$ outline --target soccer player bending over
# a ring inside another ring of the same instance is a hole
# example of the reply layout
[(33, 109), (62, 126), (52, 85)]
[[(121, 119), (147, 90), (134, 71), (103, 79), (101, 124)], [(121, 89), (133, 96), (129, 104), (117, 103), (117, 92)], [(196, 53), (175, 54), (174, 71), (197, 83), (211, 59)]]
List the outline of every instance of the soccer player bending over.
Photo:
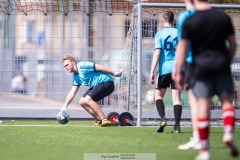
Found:
[(68, 94), (64, 104), (61, 110), (62, 111), (66, 111), (68, 106), (71, 102), (75, 96), (81, 85), (88, 86), (90, 87), (84, 95), (80, 98), (79, 103), (81, 106), (97, 120), (97, 125), (102, 126), (107, 126), (111, 125), (111, 122), (106, 119), (106, 117), (97, 102), (98, 101), (111, 94), (114, 90), (114, 83), (112, 77), (113, 76), (117, 77), (121, 77), (122, 73), (122, 72), (115, 73), (111, 70), (110, 69), (99, 64), (96, 64), (92, 62), (88, 61), (81, 61), (77, 63), (74, 57), (70, 55), (64, 55), (62, 59), (62, 63), (64, 67), (69, 73), (73, 73), (73, 84), (72, 88)]

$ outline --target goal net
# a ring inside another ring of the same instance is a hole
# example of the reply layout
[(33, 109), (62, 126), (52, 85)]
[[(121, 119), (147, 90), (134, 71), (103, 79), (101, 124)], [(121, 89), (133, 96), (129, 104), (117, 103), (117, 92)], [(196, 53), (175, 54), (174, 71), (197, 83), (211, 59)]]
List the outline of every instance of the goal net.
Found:
[[(159, 116), (155, 109), (154, 90), (155, 90), (154, 86), (150, 84), (148, 80), (153, 50), (154, 44), (154, 36), (158, 30), (163, 29), (163, 23), (161, 22), (162, 14), (167, 10), (172, 10), (175, 14), (175, 25), (177, 25), (176, 20), (180, 12), (182, 12), (185, 6), (181, 4), (161, 4), (143, 3), (138, 5), (138, 18), (141, 20), (137, 22), (143, 25), (138, 25), (137, 31), (139, 36), (138, 39), (138, 55), (142, 56), (139, 61), (138, 67), (143, 69), (137, 71), (142, 73), (138, 78), (140, 82), (138, 88), (142, 88), (142, 100), (138, 99), (138, 104), (140, 104), (138, 110), (138, 120), (143, 122), (138, 124), (144, 124), (145, 123), (152, 124), (149, 122), (159, 122)], [(227, 13), (232, 19), (235, 29), (238, 46), (240, 42), (240, 31), (239, 18), (237, 18), (240, 13), (240, 6), (234, 5), (214, 5), (212, 6), (218, 10), (221, 10)], [(237, 69), (238, 69), (239, 58), (236, 58), (232, 64), (232, 69), (233, 75), (235, 82), (235, 90), (236, 88), (234, 104), (236, 109), (236, 116), (238, 120), (240, 118), (238, 94), (239, 96), (239, 77)], [(214, 97), (212, 101), (211, 112), (211, 117), (212, 123), (217, 123), (214, 125), (221, 125), (221, 106), (220, 102), (217, 97)], [(171, 98), (171, 92), (169, 88), (164, 99), (165, 106), (166, 112), (166, 116), (169, 120), (174, 119), (174, 115), (173, 106)], [(183, 107), (182, 118), (186, 120), (190, 119), (190, 114), (189, 110), (188, 97), (185, 91), (182, 92), (181, 99)], [(238, 47), (236, 57), (239, 57), (240, 53), (240, 48)], [(186, 122), (181, 124), (190, 124)], [(141, 32), (141, 34), (138, 33)]]

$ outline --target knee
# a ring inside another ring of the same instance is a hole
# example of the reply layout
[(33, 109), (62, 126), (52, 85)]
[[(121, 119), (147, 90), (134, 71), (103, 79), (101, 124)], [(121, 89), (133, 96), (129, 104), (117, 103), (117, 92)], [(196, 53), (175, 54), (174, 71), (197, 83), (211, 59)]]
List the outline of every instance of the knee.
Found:
[(84, 107), (87, 103), (86, 102), (85, 98), (81, 98), (79, 101), (80, 106)]
[(86, 96), (84, 99), (86, 104), (90, 105), (93, 100), (90, 96)]

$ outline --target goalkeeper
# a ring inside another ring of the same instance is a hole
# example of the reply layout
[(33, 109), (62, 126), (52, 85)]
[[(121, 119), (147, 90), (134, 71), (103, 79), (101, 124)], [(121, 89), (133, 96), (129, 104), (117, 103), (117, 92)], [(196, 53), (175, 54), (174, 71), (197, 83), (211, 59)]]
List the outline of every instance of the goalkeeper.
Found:
[(96, 125), (104, 127), (104, 126), (108, 126), (111, 125), (111, 122), (107, 120), (102, 110), (98, 104), (96, 102), (111, 94), (114, 90), (114, 83), (112, 77), (113, 76), (117, 77), (121, 77), (122, 73), (121, 71), (117, 73), (115, 73), (110, 69), (101, 65), (88, 61), (81, 61), (77, 63), (74, 57), (70, 55), (64, 55), (62, 59), (62, 63), (64, 67), (69, 73), (73, 73), (73, 84), (72, 88), (68, 94), (64, 104), (61, 110), (62, 111), (66, 111), (68, 106), (71, 102), (75, 96), (81, 85), (88, 86), (89, 86), (89, 88), (84, 95), (80, 98), (79, 103), (84, 109), (94, 117), (97, 121)]

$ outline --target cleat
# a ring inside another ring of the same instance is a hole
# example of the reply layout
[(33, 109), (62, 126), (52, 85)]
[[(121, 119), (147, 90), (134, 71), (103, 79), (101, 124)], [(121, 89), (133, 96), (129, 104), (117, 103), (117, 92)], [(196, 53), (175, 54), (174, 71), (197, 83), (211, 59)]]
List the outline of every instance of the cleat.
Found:
[(202, 151), (197, 155), (199, 156), (195, 157), (195, 160), (210, 160), (210, 153), (207, 151)]
[(96, 122), (92, 124), (94, 125), (92, 126), (100, 126), (102, 125)]
[(181, 132), (180, 125), (174, 125), (174, 127), (172, 133), (180, 133)]
[(101, 126), (101, 121), (96, 121), (96, 122), (91, 125), (93, 126)]
[(193, 140), (195, 139), (191, 138), (190, 137), (190, 141), (185, 144), (181, 145), (178, 146), (178, 149), (181, 150), (198, 149), (202, 148), (201, 147), (200, 143)]
[(157, 127), (157, 132), (160, 133), (162, 133), (164, 130), (164, 128), (167, 124), (166, 119), (167, 118), (163, 117), (158, 128)]
[(108, 120), (102, 120), (101, 124), (99, 125), (102, 127), (112, 126), (111, 125), (112, 123)]
[(235, 144), (234, 143), (233, 138), (233, 134), (229, 133), (225, 133), (223, 137), (223, 144), (224, 142), (229, 149), (229, 152), (232, 157), (237, 157), (239, 156), (239, 152)]

